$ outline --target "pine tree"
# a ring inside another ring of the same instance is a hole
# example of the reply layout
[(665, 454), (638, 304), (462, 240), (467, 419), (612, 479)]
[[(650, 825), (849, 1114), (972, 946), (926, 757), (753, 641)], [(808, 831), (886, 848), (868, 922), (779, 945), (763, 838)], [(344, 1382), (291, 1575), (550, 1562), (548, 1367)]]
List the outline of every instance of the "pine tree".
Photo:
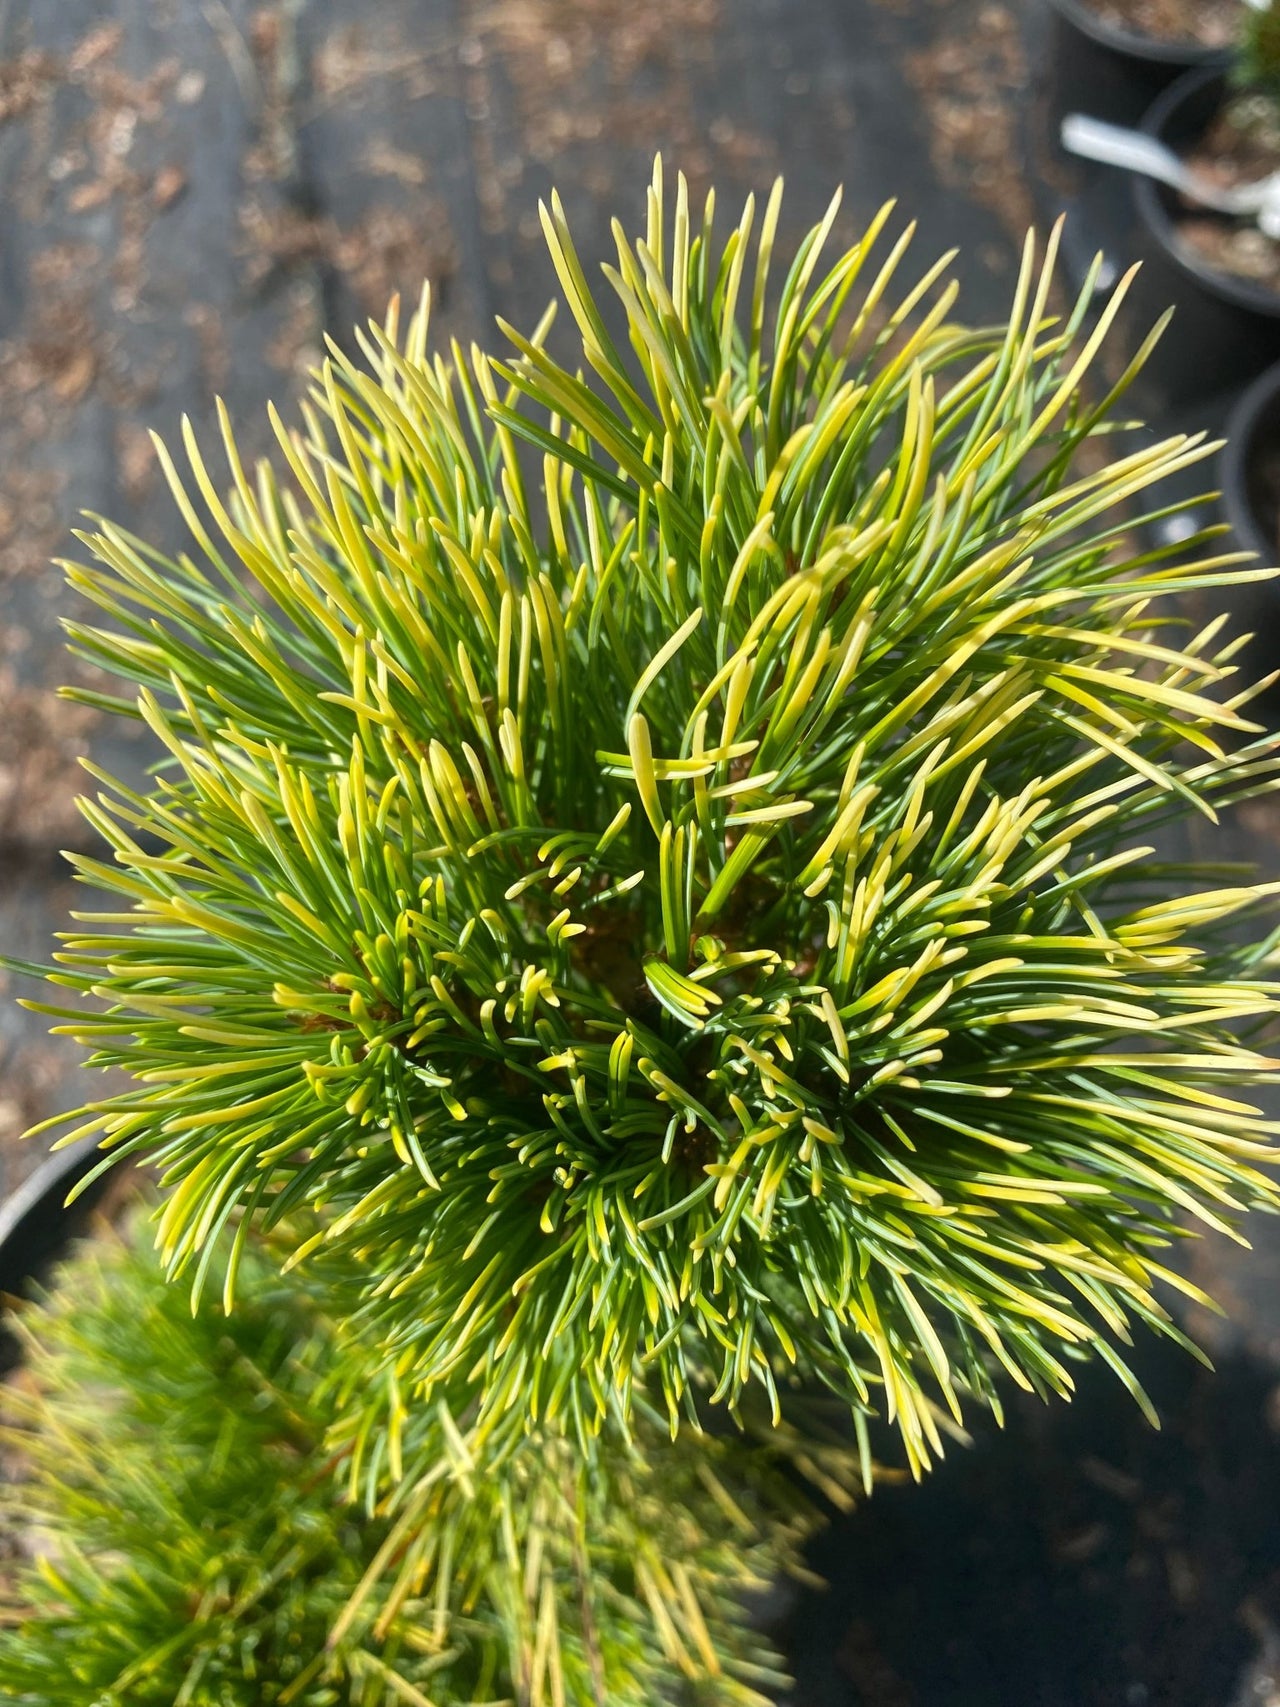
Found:
[(83, 810), (113, 856), (74, 861), (104, 902), (65, 936), (51, 978), (95, 1007), (40, 1006), (132, 1086), (89, 1107), (71, 1133), (160, 1167), (159, 1245), (169, 1274), (232, 1300), (253, 1228), (279, 1240), (308, 1217), (286, 1260), (342, 1322), (329, 1441), (350, 1487), (429, 1563), (465, 1516), (432, 1506), (442, 1414), (464, 1457), (498, 1490), (544, 1449), (585, 1467), (659, 1427), (683, 1450), (716, 1419), (802, 1441), (815, 1389), (845, 1407), (870, 1486), (876, 1419), (890, 1421), (916, 1474), (975, 1402), (999, 1410), (1006, 1385), (1067, 1395), (1080, 1356), (1102, 1357), (1140, 1397), (1123, 1351), (1135, 1327), (1183, 1338), (1156, 1289), (1192, 1290), (1167, 1255), (1192, 1222), (1228, 1230), (1244, 1207), (1274, 1206), (1269, 1125), (1242, 1094), (1275, 1074), (1260, 1037), (1274, 1010), (1272, 886), (1168, 860), (1164, 828), (1276, 786), (1277, 746), (1250, 718), (1219, 623), (1190, 629), (1170, 598), (1260, 575), (1205, 534), (1198, 549), (1142, 546), (1143, 494), (1213, 451), (1200, 437), (1128, 442), (1117, 409), (1150, 343), (1107, 389), (1095, 375), (1126, 285), (1087, 330), (1092, 277), (1065, 319), (1051, 314), (1056, 234), (1042, 260), (1029, 238), (1006, 324), (959, 325), (947, 258), (911, 274), (908, 230), (890, 242), (891, 208), (823, 270), (837, 203), (777, 275), (778, 190), (721, 239), (657, 170), (643, 238), (618, 237), (607, 308), (591, 292), (556, 198), (542, 220), (580, 354), (566, 367), (547, 350), (550, 319), (502, 356), (429, 349), (427, 298), (402, 332), (396, 310), (323, 365), (297, 429), (275, 420), (280, 457), (246, 471), (223, 415), (229, 497), (186, 428), (184, 471), (160, 449), (192, 551), (174, 559), (102, 521), (68, 575), (107, 620), (72, 625), (72, 646), (124, 686), (74, 697), (149, 725), (165, 751), (145, 791), (107, 777)]

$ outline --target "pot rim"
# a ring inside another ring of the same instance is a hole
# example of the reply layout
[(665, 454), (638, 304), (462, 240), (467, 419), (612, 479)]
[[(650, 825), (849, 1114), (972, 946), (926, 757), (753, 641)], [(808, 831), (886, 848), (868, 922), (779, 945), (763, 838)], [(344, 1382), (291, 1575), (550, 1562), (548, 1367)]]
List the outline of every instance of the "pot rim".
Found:
[[(97, 1137), (91, 1137), (63, 1150), (57, 1150), (48, 1155), (26, 1179), (0, 1202), (0, 1252), (18, 1232), (26, 1218), (49, 1211), (47, 1200), (58, 1194), (64, 1199), (100, 1152)], [(59, 1201), (55, 1212), (60, 1213), (66, 1204)]]
[(1226, 63), (1232, 56), (1232, 49), (1211, 47), (1192, 41), (1172, 41), (1130, 32), (1109, 24), (1079, 0), (1048, 0), (1049, 5), (1082, 33), (1098, 44), (1139, 59), (1159, 64), (1179, 64), (1197, 68)]
[(1268, 543), (1258, 525), (1249, 496), (1248, 469), (1255, 446), (1258, 425), (1268, 406), (1280, 396), (1280, 364), (1278, 360), (1253, 381), (1233, 406), (1224, 430), (1225, 440), (1219, 465), (1223, 500), (1232, 527), (1242, 547), (1253, 552), (1264, 565), (1277, 558), (1277, 543)]
[[(1131, 187), (1139, 215), (1166, 257), (1175, 268), (1212, 295), (1268, 319), (1280, 318), (1280, 292), (1211, 268), (1185, 252), (1176, 241), (1175, 225), (1153, 180), (1134, 173)], [(1226, 66), (1215, 64), (1194, 69), (1181, 76), (1157, 97), (1141, 121), (1140, 130), (1163, 141), (1167, 121), (1186, 100), (1220, 81), (1225, 95)]]

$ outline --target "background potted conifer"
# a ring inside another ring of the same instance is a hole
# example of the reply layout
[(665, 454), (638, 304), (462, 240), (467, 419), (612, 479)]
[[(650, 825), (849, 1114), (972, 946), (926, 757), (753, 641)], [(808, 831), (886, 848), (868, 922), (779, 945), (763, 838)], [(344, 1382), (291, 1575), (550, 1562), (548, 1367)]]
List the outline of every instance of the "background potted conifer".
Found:
[(1168, 823), (1275, 786), (1278, 749), (1249, 722), (1219, 630), (1173, 627), (1166, 596), (1254, 576), (1231, 555), (1140, 551), (1129, 500), (1212, 449), (1193, 438), (1095, 454), (1138, 363), (1092, 402), (1081, 393), (1119, 302), (1079, 341), (1091, 287), (1063, 322), (1049, 316), (1054, 257), (1029, 244), (1005, 326), (959, 326), (945, 260), (911, 273), (907, 237), (882, 241), (891, 211), (824, 269), (836, 209), (775, 272), (778, 191), (723, 238), (656, 172), (644, 232), (607, 272), (628, 347), (588, 286), (555, 198), (542, 221), (580, 348), (567, 365), (509, 327), (506, 358), (429, 350), (427, 312), (367, 329), (360, 364), (334, 353), (275, 465), (245, 471), (226, 423), (229, 498), (186, 432), (187, 477), (164, 455), (192, 552), (173, 560), (104, 522), (68, 574), (108, 620), (73, 628), (73, 645), (124, 683), (91, 703), (148, 723), (165, 751), (145, 792), (109, 779), (83, 809), (112, 852), (75, 863), (104, 901), (65, 935), (48, 979), (93, 1005), (41, 1007), (132, 1083), (89, 1107), (70, 1135), (158, 1165), (157, 1247), (173, 1291), (134, 1247), (92, 1256), (29, 1326), (28, 1386), (10, 1405), (27, 1480), (5, 1496), (11, 1530), (40, 1537), (44, 1568), (17, 1574), (0, 1662), (26, 1704), (746, 1701), (771, 1687), (776, 1665), (735, 1604), (744, 1578), (791, 1562), (809, 1518), (797, 1475), (838, 1500), (892, 1457), (920, 1474), (975, 1405), (999, 1409), (1008, 1386), (1066, 1396), (1079, 1357), (1101, 1357), (1142, 1400), (1123, 1349), (1135, 1328), (1181, 1337), (1156, 1287), (1182, 1285), (1168, 1250), (1188, 1229), (1274, 1202), (1268, 1126), (1243, 1095), (1275, 1072), (1259, 1041), (1279, 993), (1269, 975), (1271, 886), (1216, 888), (1152, 852)]
[[(1276, 555), (1280, 537), (1280, 492), (1277, 488), (1277, 462), (1280, 457), (1277, 398), (1280, 387), (1280, 371), (1273, 367), (1258, 378), (1237, 403), (1230, 420), (1222, 473), (1225, 511), (1241, 544), (1268, 559)], [(1240, 84), (1253, 93), (1239, 120), (1244, 137), (1260, 130), (1263, 146), (1270, 144), (1280, 154), (1280, 9), (1250, 10), (1240, 65)], [(1264, 596), (1262, 628), (1274, 630), (1273, 602)]]

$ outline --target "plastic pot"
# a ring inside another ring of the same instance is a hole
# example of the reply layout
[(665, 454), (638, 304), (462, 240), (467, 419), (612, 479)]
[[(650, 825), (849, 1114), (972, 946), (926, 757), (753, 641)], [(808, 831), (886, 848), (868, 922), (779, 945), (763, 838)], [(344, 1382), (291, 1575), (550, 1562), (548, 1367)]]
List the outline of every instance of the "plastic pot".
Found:
[[(1280, 363), (1272, 366), (1243, 394), (1229, 418), (1219, 468), (1222, 509), (1239, 547), (1256, 553), (1261, 567), (1280, 563)], [(1244, 674), (1259, 677), (1280, 666), (1280, 594), (1274, 581), (1252, 583), (1236, 590), (1234, 614), (1239, 625), (1254, 634), (1244, 660)], [(1273, 686), (1263, 704), (1269, 723), (1276, 718), (1280, 696)]]
[[(72, 1205), (66, 1199), (102, 1157), (96, 1140), (92, 1138), (49, 1156), (21, 1186), (0, 1203), (0, 1293), (12, 1297), (27, 1294), (32, 1284), (41, 1281), (66, 1253), (71, 1243), (86, 1231), (93, 1212), (111, 1182), (113, 1170), (99, 1176), (87, 1185)], [(17, 1342), (0, 1319), (0, 1373), (14, 1366), (17, 1359)]]
[(1168, 42), (1131, 33), (1108, 25), (1081, 0), (1044, 0), (1032, 22), (1036, 65), (1035, 96), (1027, 111), (1026, 146), (1043, 216), (1050, 224), (1065, 207), (1070, 213), (1063, 235), (1063, 263), (1072, 289), (1081, 286), (1097, 251), (1107, 256), (1106, 279), (1115, 279), (1134, 248), (1134, 211), (1124, 175), (1106, 166), (1067, 155), (1060, 145), (1060, 125), (1065, 114), (1078, 111), (1125, 126), (1137, 126), (1161, 92), (1191, 70), (1226, 66), (1228, 53), (1185, 42)]
[[(1133, 191), (1139, 219), (1144, 266), (1136, 294), (1137, 311), (1149, 320), (1170, 303), (1176, 308), (1175, 320), (1152, 358), (1145, 380), (1169, 406), (1179, 407), (1247, 384), (1280, 356), (1280, 294), (1256, 282), (1215, 271), (1179, 245), (1174, 215), (1180, 206), (1175, 192), (1146, 178), (1134, 176)], [(1166, 88), (1143, 117), (1142, 128), (1178, 152), (1187, 152), (1211, 125), (1228, 94), (1228, 79), (1220, 67), (1191, 72)]]
[(1280, 482), (1269, 483), (1264, 458), (1271, 449), (1280, 465), (1280, 362), (1266, 371), (1241, 397), (1230, 417), (1226, 428), (1227, 442), (1221, 455), (1220, 474), (1223, 509), (1241, 548), (1255, 552), (1267, 566), (1280, 559)]
[(1208, 48), (1186, 42), (1167, 42), (1113, 28), (1079, 0), (1048, 0), (1049, 24), (1046, 48), (1047, 98), (1052, 134), (1056, 139), (1058, 122), (1066, 112), (1080, 111), (1121, 124), (1137, 124), (1158, 94), (1188, 70), (1226, 64), (1230, 50)]

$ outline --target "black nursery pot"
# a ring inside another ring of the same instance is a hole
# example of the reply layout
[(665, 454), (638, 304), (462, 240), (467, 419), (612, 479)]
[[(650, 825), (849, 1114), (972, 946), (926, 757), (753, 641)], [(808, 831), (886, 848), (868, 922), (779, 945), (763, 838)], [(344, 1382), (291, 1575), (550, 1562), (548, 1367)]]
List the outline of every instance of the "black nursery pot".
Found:
[[(87, 1230), (92, 1214), (110, 1184), (110, 1173), (100, 1174), (86, 1186), (72, 1205), (66, 1199), (102, 1158), (96, 1139), (89, 1139), (64, 1151), (55, 1152), (12, 1194), (0, 1203), (0, 1295), (15, 1297), (28, 1293), (32, 1284), (42, 1281), (57, 1262), (64, 1257), (73, 1241)], [(0, 1320), (0, 1374), (17, 1363), (17, 1342)]]
[(1227, 52), (1184, 42), (1168, 42), (1123, 31), (1110, 26), (1079, 0), (1048, 0), (1049, 23), (1046, 58), (1048, 114), (1055, 140), (1061, 117), (1075, 110), (1119, 124), (1136, 125), (1161, 91), (1188, 70), (1225, 64)]
[(1280, 362), (1268, 369), (1243, 395), (1230, 416), (1226, 431), (1227, 442), (1221, 455), (1220, 474), (1223, 509), (1241, 548), (1255, 552), (1267, 567), (1280, 560)]
[[(1144, 265), (1135, 298), (1138, 313), (1148, 321), (1170, 303), (1176, 308), (1175, 318), (1144, 373), (1144, 381), (1164, 403), (1176, 408), (1216, 396), (1248, 383), (1280, 356), (1280, 294), (1253, 281), (1214, 271), (1178, 244), (1175, 214), (1180, 205), (1175, 191), (1135, 175), (1133, 189), (1140, 225)], [(1189, 73), (1163, 91), (1146, 114), (1140, 127), (1179, 153), (1186, 153), (1209, 128), (1230, 92), (1227, 75), (1218, 67)]]
[[(1259, 566), (1270, 567), (1280, 562), (1280, 361), (1265, 372), (1241, 397), (1228, 421), (1219, 471), (1223, 511), (1239, 546), (1258, 555)], [(1262, 581), (1237, 588), (1233, 602), (1239, 625), (1254, 635), (1244, 661), (1244, 675), (1259, 677), (1280, 666), (1280, 593), (1275, 582)], [(1268, 721), (1273, 723), (1280, 708), (1280, 692), (1273, 686), (1264, 703)]]

